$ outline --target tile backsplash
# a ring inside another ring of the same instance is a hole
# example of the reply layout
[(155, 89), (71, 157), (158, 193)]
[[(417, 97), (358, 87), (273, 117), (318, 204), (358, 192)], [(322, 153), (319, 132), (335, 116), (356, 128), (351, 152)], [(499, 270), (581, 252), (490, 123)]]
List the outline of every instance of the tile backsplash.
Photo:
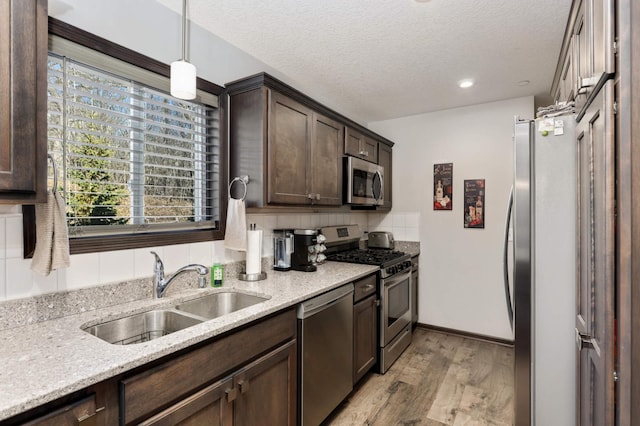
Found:
[[(209, 266), (215, 261), (225, 263), (244, 260), (244, 253), (224, 249), (223, 241), (216, 241), (138, 249), (74, 255), (71, 256), (71, 266), (65, 269), (54, 271), (47, 277), (43, 277), (30, 270), (31, 259), (23, 259), (22, 215), (20, 206), (0, 206), (0, 301), (27, 297), (96, 286), (109, 283), (148, 277), (152, 274), (153, 260), (150, 251), (156, 251), (162, 258), (167, 272), (171, 272), (188, 263), (199, 263)], [(278, 214), (251, 214), (247, 216), (247, 224), (255, 222), (257, 229), (263, 229), (263, 256), (273, 256), (271, 236), (273, 229), (284, 228), (318, 228), (324, 226), (347, 224), (358, 224), (363, 234), (371, 230), (393, 231), (396, 240), (419, 241), (419, 213), (400, 213), (350, 212), (352, 213)]]

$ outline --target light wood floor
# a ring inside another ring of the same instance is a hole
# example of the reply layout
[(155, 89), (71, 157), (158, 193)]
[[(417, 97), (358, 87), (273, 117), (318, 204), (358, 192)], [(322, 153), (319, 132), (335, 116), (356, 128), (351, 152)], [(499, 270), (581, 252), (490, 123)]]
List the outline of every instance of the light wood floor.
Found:
[(513, 425), (513, 348), (418, 328), (414, 331), (412, 343), (385, 375), (370, 373), (358, 384), (352, 393), (326, 421), (325, 425), (369, 425), (373, 426), (412, 425), (438, 426), (443, 425)]

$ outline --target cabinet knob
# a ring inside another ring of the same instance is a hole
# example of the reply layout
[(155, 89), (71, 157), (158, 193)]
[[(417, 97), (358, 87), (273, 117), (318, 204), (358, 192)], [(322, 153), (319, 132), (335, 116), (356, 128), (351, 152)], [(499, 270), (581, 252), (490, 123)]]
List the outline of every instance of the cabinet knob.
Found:
[(363, 156), (368, 157), (369, 155), (368, 151), (360, 151), (359, 154)]
[(236, 399), (237, 395), (237, 391), (235, 388), (231, 388), (226, 390), (225, 391), (227, 397), (227, 401), (230, 402), (234, 401)]
[(238, 385), (240, 389), (241, 394), (245, 394), (249, 389), (250, 385), (248, 380), (242, 380), (238, 382)]

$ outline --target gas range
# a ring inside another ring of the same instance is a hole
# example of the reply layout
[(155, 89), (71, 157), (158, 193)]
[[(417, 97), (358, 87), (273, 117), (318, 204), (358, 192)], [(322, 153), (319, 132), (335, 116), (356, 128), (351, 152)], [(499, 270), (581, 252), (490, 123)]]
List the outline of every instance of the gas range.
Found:
[(360, 232), (357, 225), (346, 225), (344, 226), (334, 226), (322, 228), (319, 231), (325, 236), (326, 240), (325, 244), (327, 248), (326, 256), (328, 260), (343, 262), (362, 264), (376, 265), (380, 266), (380, 277), (384, 279), (394, 275), (411, 269), (411, 255), (391, 249), (383, 248), (375, 248), (359, 249)]
[(340, 251), (326, 255), (328, 260), (351, 263), (361, 264), (378, 265), (381, 269), (381, 278), (385, 278), (412, 268), (411, 255), (402, 252), (389, 249), (379, 249), (351, 249), (344, 251)]

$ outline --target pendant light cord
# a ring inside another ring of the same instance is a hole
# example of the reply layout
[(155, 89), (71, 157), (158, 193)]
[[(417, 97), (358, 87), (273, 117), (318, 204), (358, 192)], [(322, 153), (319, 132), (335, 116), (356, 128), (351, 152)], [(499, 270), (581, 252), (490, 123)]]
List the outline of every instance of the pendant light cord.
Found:
[(187, 0), (183, 0), (182, 21), (182, 59), (183, 61), (187, 61), (186, 54), (186, 23), (187, 19), (186, 15), (187, 9)]

